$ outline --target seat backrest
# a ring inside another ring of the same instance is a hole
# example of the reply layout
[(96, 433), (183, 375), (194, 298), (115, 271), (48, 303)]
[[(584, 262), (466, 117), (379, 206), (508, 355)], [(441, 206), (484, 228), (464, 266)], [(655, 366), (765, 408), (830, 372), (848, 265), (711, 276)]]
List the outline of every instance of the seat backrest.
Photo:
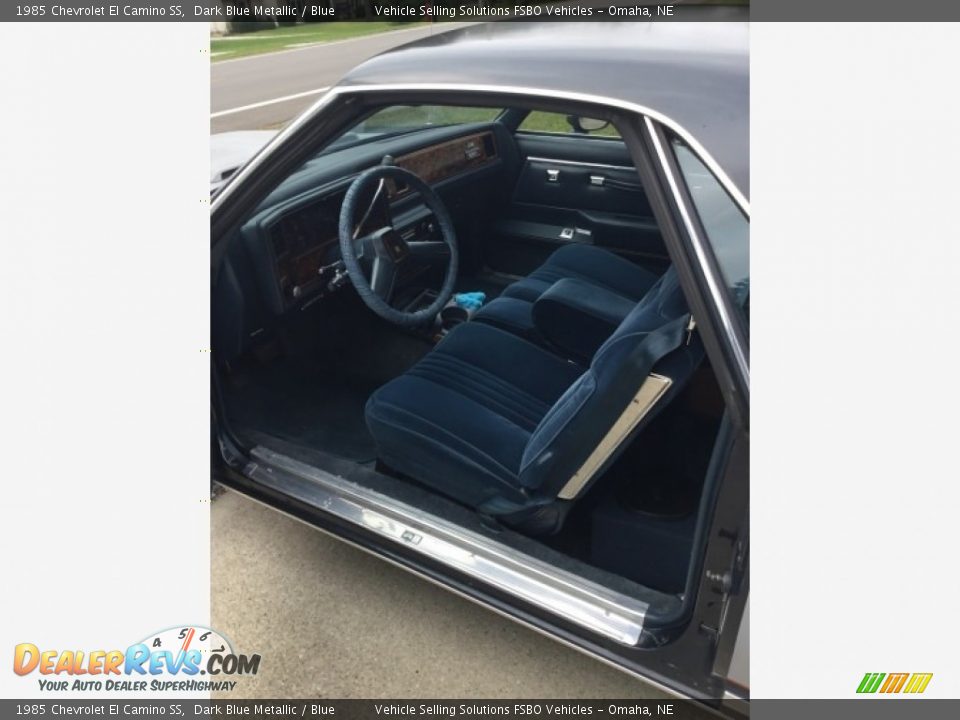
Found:
[[(593, 474), (594, 479), (629, 442), (630, 438), (660, 410), (690, 377), (702, 358), (702, 347), (699, 342), (685, 343), (688, 309), (675, 271), (672, 267), (654, 285), (595, 354), (587, 371), (561, 396), (532, 433), (523, 454), (519, 478), (522, 485), (540, 496), (556, 496), (579, 469), (616, 423), (652, 371), (668, 376), (672, 381), (667, 391)], [(664, 355), (665, 346), (671, 350)]]

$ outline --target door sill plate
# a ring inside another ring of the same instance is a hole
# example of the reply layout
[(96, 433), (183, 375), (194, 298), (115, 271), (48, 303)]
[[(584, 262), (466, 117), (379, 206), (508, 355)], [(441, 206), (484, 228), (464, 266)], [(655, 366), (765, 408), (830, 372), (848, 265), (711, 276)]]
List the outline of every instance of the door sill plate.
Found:
[(252, 459), (243, 472), (251, 479), (424, 555), (431, 559), (579, 626), (624, 645), (635, 646), (639, 641), (648, 604), (603, 587), (589, 580), (513, 550), (505, 545), (336, 476), (258, 445), (251, 452)]

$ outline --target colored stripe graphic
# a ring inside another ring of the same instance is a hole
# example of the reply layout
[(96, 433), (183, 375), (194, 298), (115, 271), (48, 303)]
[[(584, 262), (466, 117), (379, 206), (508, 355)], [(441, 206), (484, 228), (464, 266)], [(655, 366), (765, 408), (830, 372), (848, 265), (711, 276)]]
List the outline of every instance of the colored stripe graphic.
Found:
[(909, 673), (890, 673), (878, 692), (885, 693), (899, 693), (910, 675)]
[(932, 678), (933, 674), (931, 673), (914, 673), (911, 677), (904, 691), (906, 693), (923, 693)]
[(882, 673), (865, 673), (856, 691), (859, 694), (870, 694), (878, 692), (885, 694), (909, 693), (914, 694), (923, 693), (933, 677), (933, 673), (892, 673), (888, 674)]
[(885, 678), (885, 673), (866, 673), (857, 689), (856, 693), (875, 693), (879, 687), (881, 682)]
[(856, 689), (858, 693), (869, 693), (876, 692), (878, 687), (880, 687), (880, 682), (884, 677), (884, 673), (867, 673), (860, 682), (860, 686)]

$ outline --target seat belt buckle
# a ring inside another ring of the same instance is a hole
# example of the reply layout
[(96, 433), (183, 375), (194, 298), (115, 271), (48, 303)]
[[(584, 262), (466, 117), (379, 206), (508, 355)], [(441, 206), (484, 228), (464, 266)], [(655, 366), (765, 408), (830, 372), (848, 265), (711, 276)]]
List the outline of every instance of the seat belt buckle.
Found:
[(689, 346), (691, 342), (693, 333), (696, 328), (696, 322), (692, 314), (691, 315), (688, 322), (686, 328), (687, 337), (686, 338), (686, 346)]

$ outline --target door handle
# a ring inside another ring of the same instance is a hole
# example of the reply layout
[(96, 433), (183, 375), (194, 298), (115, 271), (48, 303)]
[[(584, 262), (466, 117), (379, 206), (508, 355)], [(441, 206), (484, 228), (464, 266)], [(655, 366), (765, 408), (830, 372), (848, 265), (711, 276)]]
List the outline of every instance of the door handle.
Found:
[(576, 239), (579, 242), (585, 242), (592, 243), (592, 231), (588, 229), (584, 229), (579, 227), (564, 227), (559, 234), (560, 239), (567, 241)]

